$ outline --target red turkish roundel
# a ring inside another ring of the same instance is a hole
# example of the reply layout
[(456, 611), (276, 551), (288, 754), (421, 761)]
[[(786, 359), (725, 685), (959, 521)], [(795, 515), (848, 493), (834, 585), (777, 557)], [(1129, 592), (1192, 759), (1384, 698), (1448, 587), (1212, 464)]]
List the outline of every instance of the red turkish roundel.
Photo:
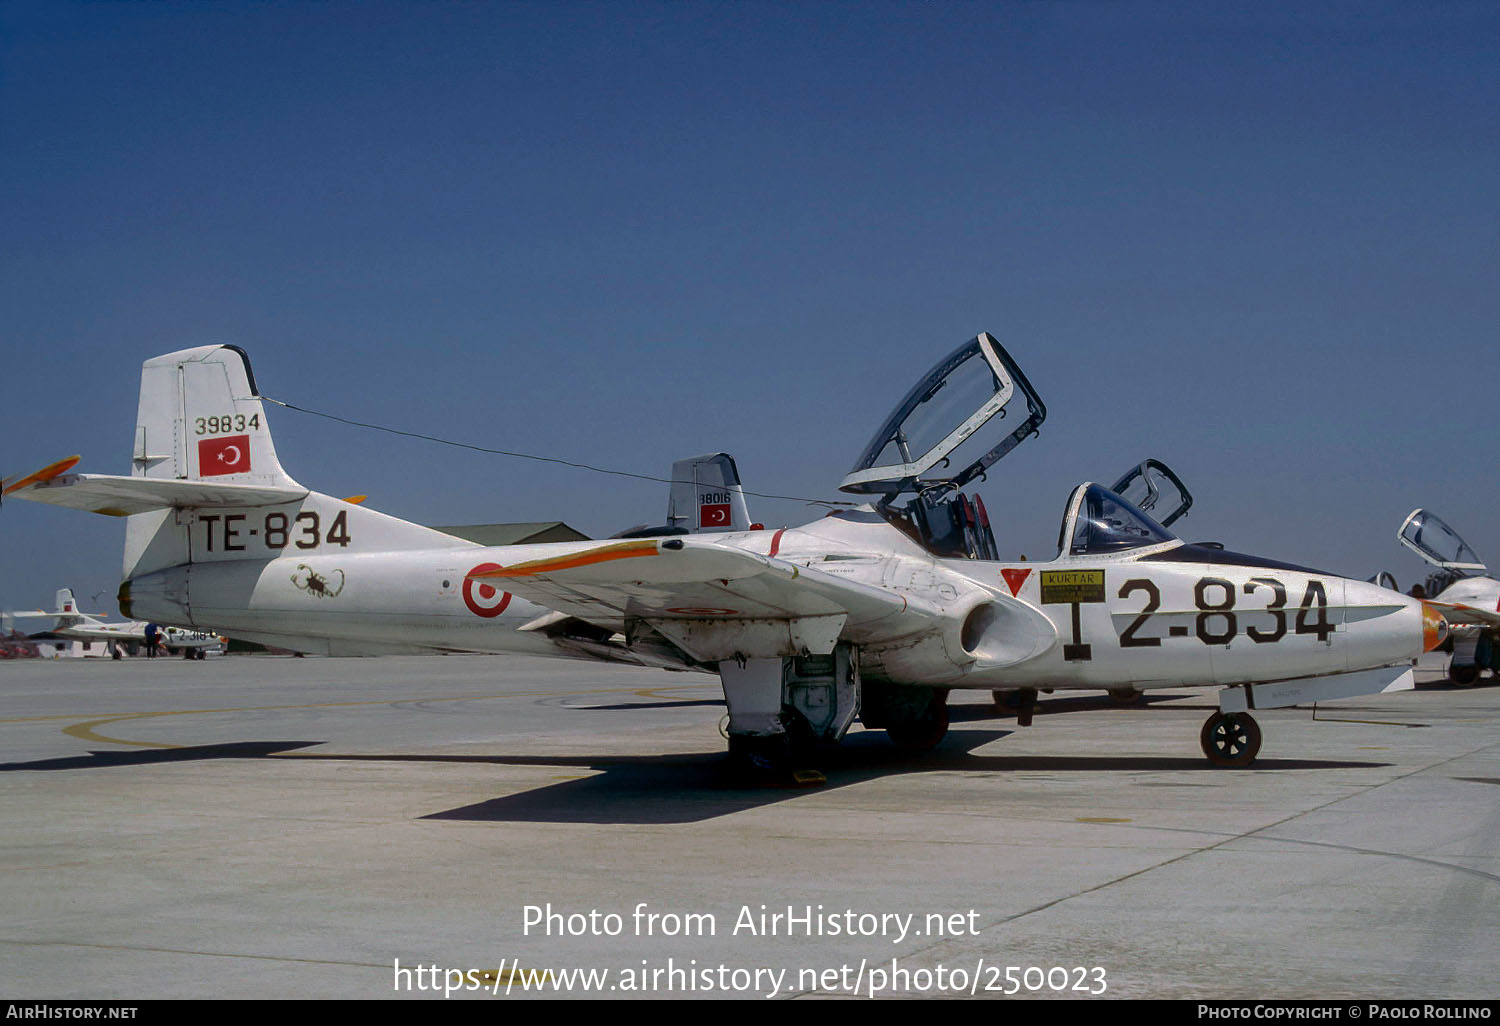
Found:
[[(505, 609), (511, 600), (510, 593), (500, 591), (492, 585), (484, 581), (477, 581), (466, 575), (462, 588), (462, 593), (465, 604), (475, 615), (486, 618), (498, 617)], [(483, 563), (471, 569), (469, 575), (489, 571), (503, 569), (498, 563)]]

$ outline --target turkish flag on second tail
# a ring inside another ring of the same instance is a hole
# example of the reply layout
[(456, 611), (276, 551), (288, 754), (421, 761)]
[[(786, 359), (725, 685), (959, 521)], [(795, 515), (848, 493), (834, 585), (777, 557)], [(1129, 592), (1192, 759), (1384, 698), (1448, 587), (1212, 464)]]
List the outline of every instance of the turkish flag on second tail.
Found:
[(198, 444), (199, 477), (205, 477), (250, 472), (250, 451), (248, 434), (224, 437), (200, 440)]
[(730, 526), (732, 519), (730, 503), (722, 504), (700, 504), (700, 527), (721, 527)]

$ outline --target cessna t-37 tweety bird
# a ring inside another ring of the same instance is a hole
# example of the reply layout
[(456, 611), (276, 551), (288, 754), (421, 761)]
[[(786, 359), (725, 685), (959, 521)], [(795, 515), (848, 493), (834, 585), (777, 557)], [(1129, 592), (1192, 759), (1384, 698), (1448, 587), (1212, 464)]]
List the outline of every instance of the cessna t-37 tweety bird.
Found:
[(1028, 563), (1001, 561), (982, 500), (963, 491), (1041, 424), (1046, 408), (996, 339), (982, 333), (940, 361), (889, 415), (840, 487), (871, 501), (800, 527), (486, 548), (304, 488), (281, 469), (246, 355), (232, 346), (210, 346), (160, 356), (144, 363), (131, 477), (38, 471), (13, 496), (128, 517), (122, 611), (171, 623), (210, 624), (232, 636), (325, 653), (447, 649), (581, 654), (717, 673), (726, 698), (731, 756), (751, 770), (779, 771), (815, 761), (817, 747), (838, 741), (858, 718), (914, 752), (936, 746), (948, 729), (947, 694), (955, 687), (1017, 693), (1025, 723), (1038, 690), (1223, 686), (1199, 741), (1213, 764), (1243, 767), (1255, 759), (1262, 737), (1250, 711), (1411, 687), (1414, 657), (1441, 642), (1447, 625), (1435, 611), (1387, 589), (1290, 564), (1184, 543), (1130, 502), (1094, 483), (1081, 484), (1069, 498), (1054, 560)]
[(1399, 540), (1434, 568), (1422, 587), (1429, 604), (1437, 608), (1452, 627), (1452, 656), (1448, 669), (1449, 680), (1462, 687), (1475, 684), (1483, 667), (1500, 673), (1500, 580), (1495, 580), (1471, 547), (1438, 516), (1420, 507), (1407, 516), (1396, 533)]
[[(122, 648), (132, 655), (147, 644), (150, 624), (140, 621), (120, 623), (103, 621), (94, 615), (81, 612), (71, 589), (63, 588), (56, 593), (55, 608), (52, 612), (37, 610), (11, 613), (12, 617), (53, 618), (52, 635), (75, 640), (104, 642), (110, 655), (117, 659), (121, 657)], [(168, 626), (159, 628), (156, 644), (170, 653), (179, 653), (186, 658), (204, 658), (209, 650), (223, 647), (225, 639), (210, 631), (200, 631)]]

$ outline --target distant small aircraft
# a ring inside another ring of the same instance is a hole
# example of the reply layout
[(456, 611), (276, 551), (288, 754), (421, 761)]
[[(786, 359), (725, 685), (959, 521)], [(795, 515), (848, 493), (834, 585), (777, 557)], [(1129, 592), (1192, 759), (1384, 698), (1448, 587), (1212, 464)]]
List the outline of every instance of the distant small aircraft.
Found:
[(1198, 741), (1214, 765), (1246, 766), (1258, 755), (1262, 733), (1249, 711), (1411, 688), (1414, 658), (1443, 641), (1447, 626), (1439, 612), (1387, 589), (1292, 564), (1184, 542), (1115, 491), (1085, 481), (1067, 500), (1055, 558), (1037, 563), (1001, 561), (984, 500), (964, 493), (1043, 422), (1046, 407), (1004, 348), (987, 332), (956, 348), (919, 380), (882, 424), (840, 487), (869, 501), (799, 527), (485, 548), (303, 487), (280, 467), (247, 356), (234, 346), (201, 346), (145, 362), (131, 475), (30, 474), (11, 496), (128, 518), (121, 609), (169, 622), (213, 625), (238, 637), (331, 654), (399, 650), (513, 651), (528, 639), (539, 653), (582, 655), (717, 673), (728, 705), (730, 754), (747, 771), (778, 774), (818, 761), (818, 749), (841, 739), (856, 717), (911, 752), (933, 748), (948, 730), (947, 695), (953, 687), (1014, 693), (1026, 723), (1038, 690), (1222, 687)]
[(1438, 609), (1452, 627), (1452, 656), (1448, 670), (1449, 679), (1459, 687), (1475, 684), (1483, 667), (1500, 673), (1500, 585), (1472, 549), (1457, 533), (1436, 515), (1420, 507), (1407, 516), (1396, 533), (1400, 542), (1434, 568), (1422, 586), (1428, 604)]
[[(54, 611), (50, 612), (39, 610), (18, 612), (9, 615), (20, 617), (52, 617), (56, 622), (49, 632), (66, 639), (104, 642), (110, 655), (120, 659), (122, 647), (131, 655), (147, 645), (153, 625), (143, 621), (111, 623), (80, 611), (71, 588), (61, 588), (56, 594)], [(225, 646), (226, 640), (215, 633), (168, 626), (156, 628), (156, 645), (168, 653), (180, 653), (186, 658), (204, 658), (208, 651)]]

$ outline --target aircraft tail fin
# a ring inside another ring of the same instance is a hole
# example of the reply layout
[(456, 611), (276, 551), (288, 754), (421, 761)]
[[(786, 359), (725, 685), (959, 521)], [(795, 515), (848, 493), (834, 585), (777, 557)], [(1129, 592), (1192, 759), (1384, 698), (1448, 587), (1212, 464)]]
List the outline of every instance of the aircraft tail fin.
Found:
[[(142, 370), (131, 479), (85, 478), (72, 487), (81, 499), (109, 492), (115, 511), (130, 515), (127, 526), (125, 577), (131, 578), (152, 570), (191, 561), (279, 555), (287, 551), (361, 551), (454, 547), (466, 544), (424, 527), (304, 488), (281, 467), (247, 353), (233, 345), (211, 345), (171, 353), (146, 360)], [(240, 509), (245, 516), (216, 516), (218, 509)]]
[(210, 345), (157, 356), (143, 363), (130, 476), (67, 473), (78, 460), (74, 456), (33, 473), (4, 480), (4, 495), (127, 519), (123, 576), (127, 581), (156, 571), (187, 564), (220, 560), (267, 559), (291, 553), (382, 551), (474, 547), (474, 543), (308, 489), (297, 483), (280, 465), (247, 354), (231, 345)]
[(174, 480), (213, 480), (218, 483), (245, 484), (294, 489), (301, 487), (281, 468), (246, 352), (232, 345), (212, 345), (178, 351), (148, 360), (143, 364), (132, 463), (132, 476)]
[(84, 625), (91, 625), (99, 622), (97, 617), (82, 612), (71, 588), (63, 587), (56, 592), (53, 615), (57, 617), (55, 629)]
[(667, 516), (668, 526), (685, 528), (690, 533), (709, 532), (748, 531), (752, 527), (735, 460), (729, 454), (720, 452), (677, 460), (672, 467), (672, 484)]

